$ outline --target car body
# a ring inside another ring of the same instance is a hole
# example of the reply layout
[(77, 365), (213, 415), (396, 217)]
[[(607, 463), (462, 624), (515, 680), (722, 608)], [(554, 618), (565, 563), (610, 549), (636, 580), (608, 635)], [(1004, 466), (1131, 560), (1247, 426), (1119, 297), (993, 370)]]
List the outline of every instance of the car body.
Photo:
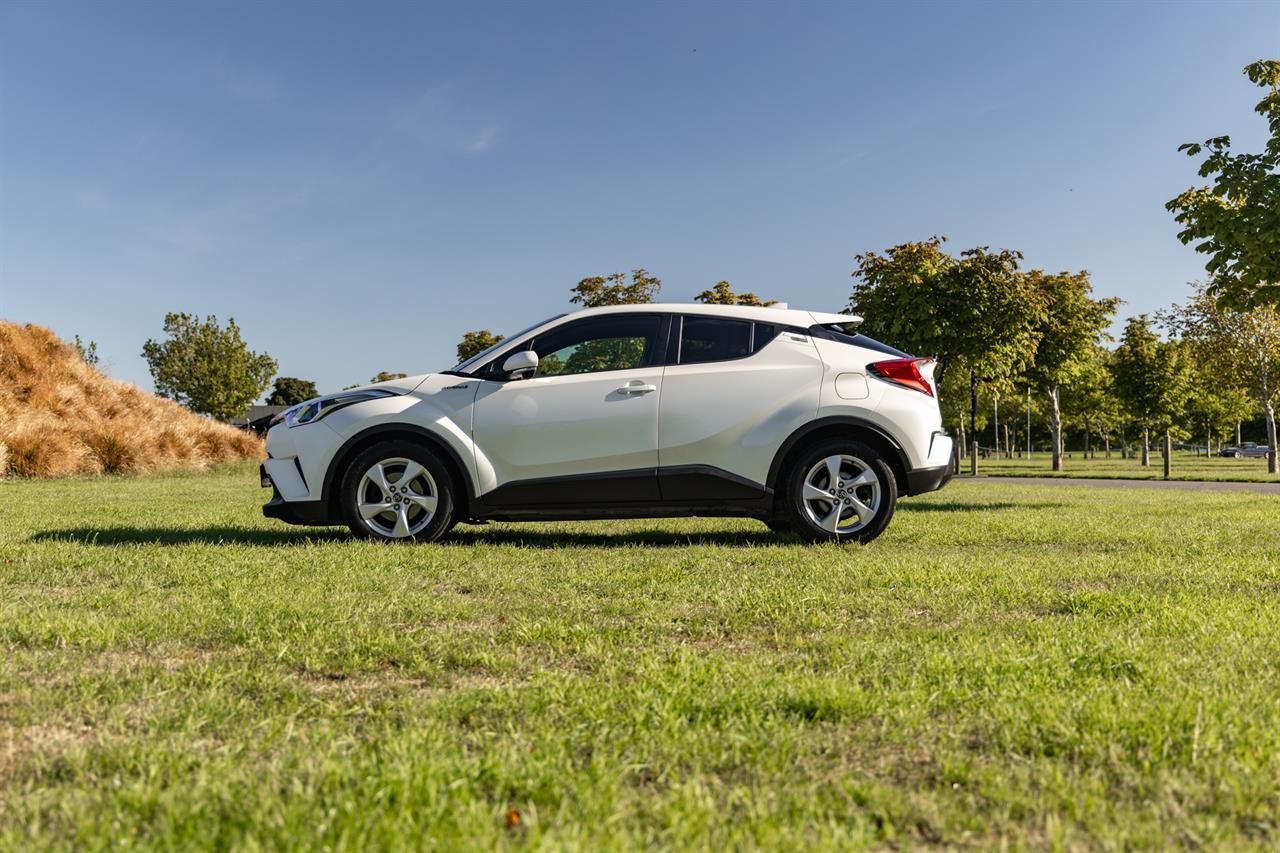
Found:
[(1268, 448), (1264, 445), (1261, 446), (1254, 442), (1243, 442), (1236, 446), (1224, 447), (1218, 454), (1223, 457), (1238, 458), (1266, 458), (1268, 453)]
[(910, 356), (856, 333), (857, 317), (771, 307), (647, 304), (587, 309), (546, 321), (509, 338), (446, 372), (408, 377), (322, 397), (290, 410), (269, 430), (261, 483), (275, 491), (263, 514), (296, 524), (348, 524), (356, 534), (384, 539), (432, 539), (459, 521), (581, 519), (696, 515), (753, 517), (815, 539), (868, 541), (885, 528), (898, 497), (939, 489), (950, 479), (952, 442), (944, 432), (932, 383), (933, 359)]

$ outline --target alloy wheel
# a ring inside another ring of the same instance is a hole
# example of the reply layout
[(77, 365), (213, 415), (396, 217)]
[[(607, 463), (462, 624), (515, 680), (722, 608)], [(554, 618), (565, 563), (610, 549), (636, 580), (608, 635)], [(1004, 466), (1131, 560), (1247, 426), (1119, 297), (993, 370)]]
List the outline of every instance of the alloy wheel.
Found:
[(431, 521), (437, 510), (439, 495), (437, 484), (429, 471), (420, 463), (408, 458), (394, 457), (374, 463), (362, 476), (357, 492), (357, 506), (360, 516), (372, 531), (388, 538), (402, 538), (414, 536), (422, 531)]
[(882, 491), (880, 480), (873, 469), (859, 458), (846, 454), (834, 454), (818, 461), (810, 469), (804, 477), (801, 498), (808, 518), (817, 526), (829, 532), (842, 535), (856, 532), (870, 523), (881, 507)]

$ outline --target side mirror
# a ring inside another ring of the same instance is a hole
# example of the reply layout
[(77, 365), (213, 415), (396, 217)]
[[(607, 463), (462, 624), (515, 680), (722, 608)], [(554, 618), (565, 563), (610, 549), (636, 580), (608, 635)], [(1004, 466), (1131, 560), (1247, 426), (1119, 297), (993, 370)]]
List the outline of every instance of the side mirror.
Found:
[(535, 372), (539, 363), (539, 356), (531, 350), (521, 350), (510, 355), (503, 364), (502, 371), (509, 379), (523, 379), (531, 377)]

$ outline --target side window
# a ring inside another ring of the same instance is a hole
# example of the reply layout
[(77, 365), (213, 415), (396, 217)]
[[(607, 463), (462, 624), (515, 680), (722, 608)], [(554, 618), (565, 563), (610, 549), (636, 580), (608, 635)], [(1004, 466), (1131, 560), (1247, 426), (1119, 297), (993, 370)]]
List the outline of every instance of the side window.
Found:
[(780, 330), (779, 326), (773, 324), (761, 323), (755, 323), (752, 347), (752, 354), (758, 352), (773, 340), (779, 334)]
[(752, 323), (748, 321), (695, 316), (686, 316), (683, 320), (678, 363), (685, 364), (730, 360), (747, 356), (751, 351)]
[(638, 368), (652, 364), (661, 318), (653, 315), (619, 315), (588, 319), (558, 327), (533, 340), (531, 348), (540, 356), (535, 377), (566, 375)]

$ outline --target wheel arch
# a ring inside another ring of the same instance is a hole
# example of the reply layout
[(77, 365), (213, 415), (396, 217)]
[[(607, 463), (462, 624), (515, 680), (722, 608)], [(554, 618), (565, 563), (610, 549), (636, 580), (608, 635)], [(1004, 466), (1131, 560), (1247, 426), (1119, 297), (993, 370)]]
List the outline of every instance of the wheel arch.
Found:
[(467, 468), (457, 451), (438, 435), (423, 427), (405, 423), (391, 423), (377, 425), (361, 431), (344, 442), (335, 454), (325, 474), (322, 489), (321, 498), (331, 517), (341, 517), (338, 486), (340, 478), (355, 457), (369, 447), (385, 441), (404, 440), (425, 445), (437, 455), (449, 471), (450, 475), (463, 491), (457, 503), (464, 510), (475, 496), (474, 485)]
[(791, 459), (806, 447), (818, 442), (834, 438), (852, 438), (865, 443), (881, 452), (894, 474), (898, 493), (902, 495), (910, 494), (907, 473), (910, 466), (905, 452), (896, 440), (879, 426), (858, 417), (837, 415), (821, 418), (806, 424), (795, 431), (781, 445), (772, 462), (768, 474), (767, 485), (776, 495), (779, 491), (780, 481)]

